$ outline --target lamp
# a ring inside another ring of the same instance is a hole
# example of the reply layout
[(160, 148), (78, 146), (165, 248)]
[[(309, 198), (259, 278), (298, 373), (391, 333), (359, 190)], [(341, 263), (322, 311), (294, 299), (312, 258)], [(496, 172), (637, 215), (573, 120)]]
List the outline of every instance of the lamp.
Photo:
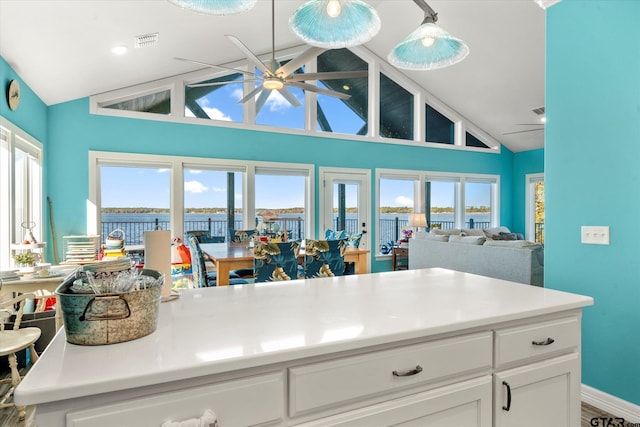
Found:
[(420, 227), (427, 227), (426, 217), (424, 213), (411, 213), (408, 220), (408, 224), (410, 227), (414, 227), (416, 228), (416, 232), (418, 232)]
[(332, 49), (354, 46), (365, 43), (374, 37), (379, 31), (381, 27), (381, 22), (376, 10), (362, 0), (310, 0), (297, 9), (291, 17), (289, 23), (292, 31), (306, 43), (313, 46)]
[(389, 63), (399, 68), (411, 70), (432, 70), (447, 67), (463, 60), (469, 54), (469, 48), (463, 41), (451, 35), (443, 29), (435, 24), (438, 18), (436, 12), (423, 0), (413, 0), (425, 13), (425, 17), (421, 25), (393, 49), (388, 56)]
[(167, 0), (175, 5), (185, 9), (191, 10), (196, 12), (219, 16), (236, 14), (250, 10), (256, 4), (257, 0)]

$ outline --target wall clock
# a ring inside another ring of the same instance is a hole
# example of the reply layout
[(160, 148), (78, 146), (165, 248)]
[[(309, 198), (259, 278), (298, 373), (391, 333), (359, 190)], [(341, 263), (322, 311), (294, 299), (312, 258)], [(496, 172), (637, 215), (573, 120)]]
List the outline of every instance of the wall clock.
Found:
[(16, 110), (19, 104), (20, 98), (20, 86), (18, 80), (11, 80), (8, 87), (7, 92), (7, 99), (10, 110)]

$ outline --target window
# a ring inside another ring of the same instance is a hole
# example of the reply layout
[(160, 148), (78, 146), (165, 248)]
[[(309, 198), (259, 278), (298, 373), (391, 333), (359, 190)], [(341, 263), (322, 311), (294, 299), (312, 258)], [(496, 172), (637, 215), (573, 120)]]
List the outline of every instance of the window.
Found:
[(476, 175), (390, 170), (377, 169), (376, 172), (378, 184), (377, 204), (378, 208), (378, 242), (380, 246), (379, 254), (386, 255), (390, 243), (397, 241), (403, 228), (408, 225), (408, 214), (415, 212), (426, 212), (427, 227), (431, 229), (486, 228), (499, 226), (499, 177), (494, 175)]
[(455, 123), (449, 119), (431, 106), (426, 104), (425, 110), (426, 122), (426, 131), (425, 138), (426, 142), (430, 142), (453, 145), (455, 142)]
[(485, 148), (489, 149), (490, 147), (484, 143), (479, 139), (473, 135), (466, 131), (466, 135), (465, 144), (468, 147), (472, 147)]
[(385, 75), (380, 73), (380, 97), (381, 101), (380, 116), (380, 136), (390, 138), (410, 140), (414, 140), (413, 109), (414, 103), (412, 94)]
[(127, 245), (142, 245), (142, 232), (157, 228), (171, 230), (174, 237), (183, 237), (185, 231), (210, 231), (213, 236), (227, 236), (228, 228), (247, 229), (256, 227), (259, 211), (263, 209), (277, 210), (281, 220), (276, 221), (282, 229), (290, 230), (291, 238), (304, 238), (313, 228), (313, 165), (258, 162), (110, 152), (90, 152), (89, 202), (95, 205), (95, 217), (87, 219), (87, 234), (102, 234), (103, 241), (109, 232), (119, 228), (124, 231)]
[(402, 229), (408, 226), (408, 218), (411, 213), (419, 211), (419, 198), (415, 197), (418, 182), (418, 177), (409, 175), (405, 176), (389, 174), (381, 176), (378, 182), (378, 197), (379, 201), (378, 208), (378, 234), (379, 250), (381, 254), (386, 254), (390, 253), (390, 245), (394, 244), (402, 238)]
[(0, 249), (0, 266), (7, 269), (11, 264), (11, 244), (22, 242), (26, 229), (22, 227), (23, 223), (34, 222), (35, 226), (33, 233), (37, 241), (41, 242), (46, 240), (43, 233), (42, 198), (42, 147), (40, 143), (9, 122), (4, 120), (0, 125)]
[[(319, 87), (349, 94), (351, 98), (344, 100), (326, 95), (317, 95), (317, 130), (325, 132), (330, 132), (354, 135), (368, 135), (368, 79), (366, 74), (361, 78), (331, 79), (317, 82)], [(358, 71), (367, 73), (368, 64), (357, 56), (347, 49), (330, 49), (317, 57), (317, 72)]]
[(239, 122), (243, 122), (243, 105), (237, 102), (243, 97), (243, 79), (241, 73), (234, 73), (220, 77), (194, 83), (194, 85), (205, 84), (212, 84), (209, 86), (185, 86), (185, 116), (216, 120)]
[(257, 167), (255, 173), (255, 209), (257, 218), (265, 211), (270, 211), (277, 215), (277, 219), (267, 226), (274, 232), (280, 232), (286, 230), (288, 238), (301, 240), (305, 238), (305, 221), (310, 212), (308, 208), (308, 196), (309, 182), (308, 177), (309, 171), (305, 169), (301, 170), (263, 167)]
[(229, 229), (241, 229), (243, 225), (242, 216), (243, 208), (242, 203), (243, 173), (231, 171), (200, 169), (193, 167), (185, 166), (184, 171), (184, 231), (206, 231), (212, 236), (226, 239)]
[(131, 111), (152, 113), (164, 115), (168, 115), (171, 114), (171, 94), (169, 89), (127, 100), (110, 103), (106, 102), (100, 105), (102, 108)]
[(101, 241), (104, 242), (107, 236), (115, 230), (121, 230), (125, 233), (125, 245), (139, 244), (143, 243), (143, 232), (158, 229), (167, 230), (171, 228), (170, 213), (170, 169), (164, 165), (143, 165), (137, 166), (102, 164), (100, 168), (100, 172)]
[(527, 187), (526, 192), (526, 200), (527, 206), (525, 214), (526, 228), (526, 239), (534, 242), (544, 243), (544, 222), (545, 212), (544, 189), (544, 174), (530, 174), (526, 176)]

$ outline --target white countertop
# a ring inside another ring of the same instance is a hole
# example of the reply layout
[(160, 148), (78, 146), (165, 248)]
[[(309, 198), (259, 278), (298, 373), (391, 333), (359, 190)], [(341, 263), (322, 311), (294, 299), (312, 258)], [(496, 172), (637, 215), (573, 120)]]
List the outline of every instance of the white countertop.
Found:
[(178, 300), (161, 304), (158, 327), (153, 334), (130, 342), (94, 347), (68, 344), (62, 329), (14, 393), (17, 404), (35, 404), (168, 382), (258, 366), (290, 360), (478, 327), (495, 323), (579, 308), (593, 304), (593, 298), (441, 269), (424, 269), (306, 280), (186, 290)]

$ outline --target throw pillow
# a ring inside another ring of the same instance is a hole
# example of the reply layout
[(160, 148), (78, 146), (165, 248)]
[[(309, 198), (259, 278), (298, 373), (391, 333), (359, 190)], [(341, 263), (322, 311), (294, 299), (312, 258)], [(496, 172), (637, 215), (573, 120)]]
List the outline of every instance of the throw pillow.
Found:
[(463, 236), (477, 236), (486, 237), (485, 232), (481, 229), (462, 229), (460, 234)]
[(426, 234), (425, 239), (433, 241), (448, 242), (451, 236), (445, 235)]
[(496, 235), (500, 235), (501, 232), (508, 233), (512, 232), (506, 227), (495, 227), (493, 228), (489, 228), (483, 229), (483, 231), (485, 235), (488, 239), (494, 239)]
[(449, 237), (449, 243), (471, 244), (472, 245), (482, 245), (486, 242), (486, 238), (481, 236), (457, 236), (453, 235)]
[(503, 240), (505, 241), (518, 240), (517, 237), (516, 233), (509, 233), (501, 232), (497, 235), (493, 235), (493, 240)]
[(462, 230), (460, 229), (444, 229), (446, 230), (438, 229), (432, 229), (431, 232), (432, 234), (441, 235), (448, 235), (446, 236), (455, 235), (460, 235)]

